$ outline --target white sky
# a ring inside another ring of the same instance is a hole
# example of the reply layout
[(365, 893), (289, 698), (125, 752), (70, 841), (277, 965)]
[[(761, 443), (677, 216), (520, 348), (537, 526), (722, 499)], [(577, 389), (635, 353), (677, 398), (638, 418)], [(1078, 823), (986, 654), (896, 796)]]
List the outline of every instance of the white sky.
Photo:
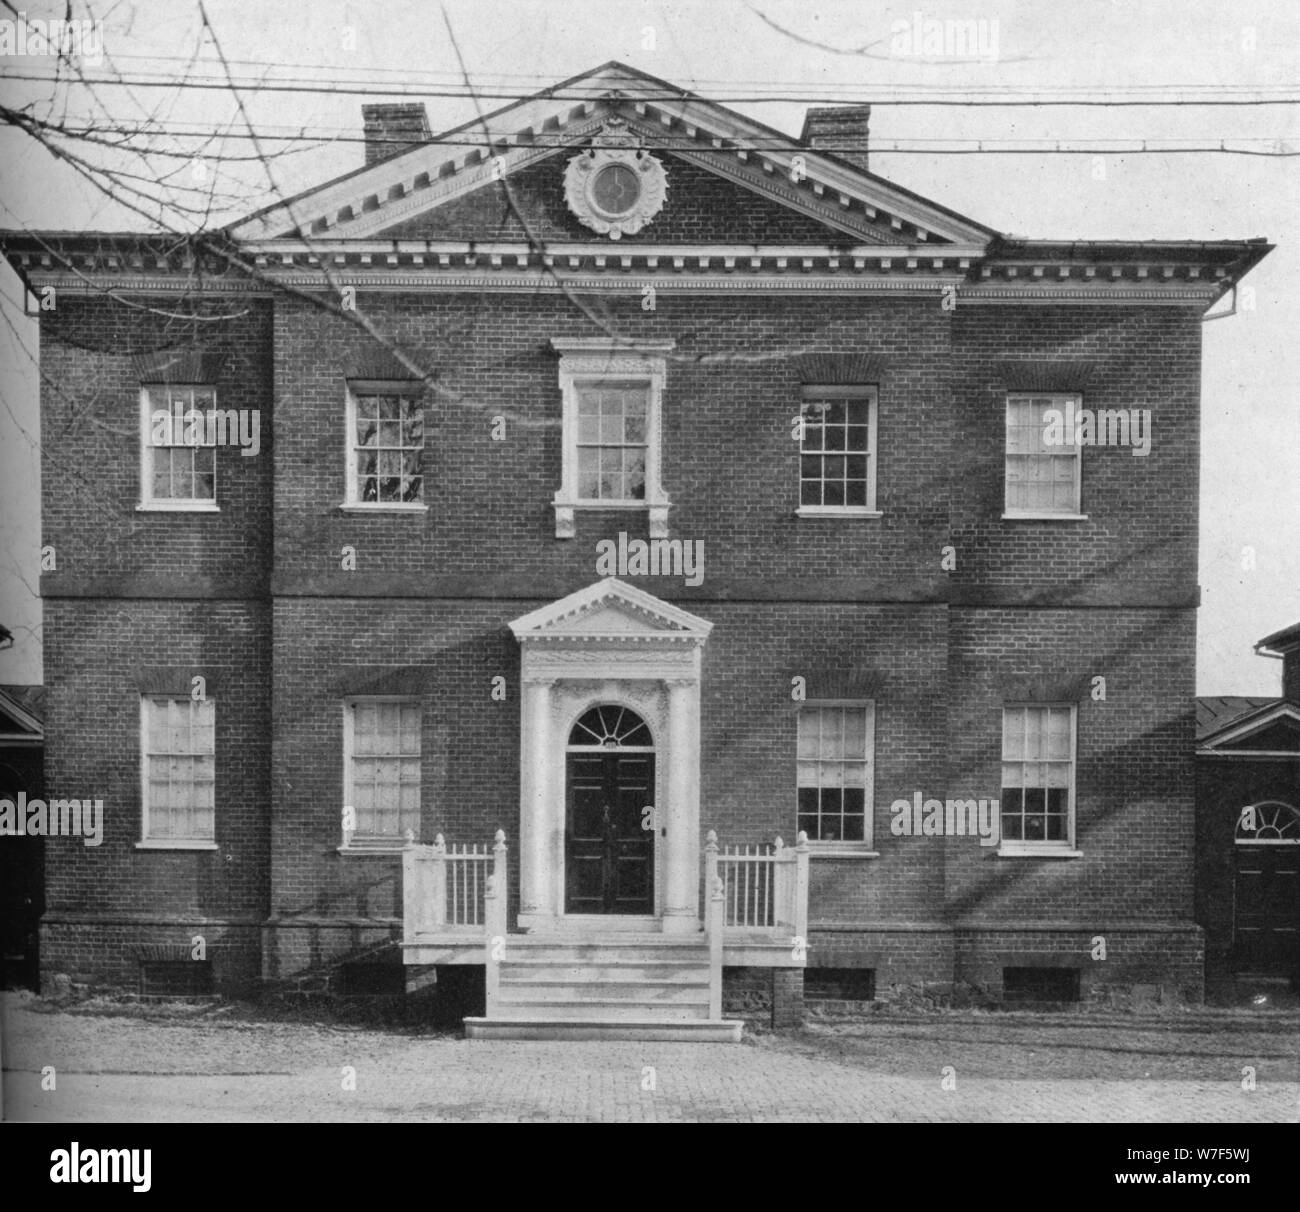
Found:
[[(927, 155), (881, 151), (891, 141), (936, 138), (1101, 140), (1105, 139), (1276, 140), (1275, 148), (1300, 150), (1300, 108), (908, 108), (877, 105), (871, 116), (874, 170), (1006, 233), (1046, 238), (1199, 239), (1266, 237), (1279, 247), (1248, 277), (1254, 309), (1205, 326), (1198, 693), (1276, 694), (1280, 663), (1252, 656), (1251, 645), (1264, 634), (1300, 620), (1300, 297), (1300, 158), (1214, 155), (1105, 156), (1105, 180), (1096, 179), (1092, 155)], [(447, 9), (473, 82), (527, 93), (614, 58), (709, 96), (782, 92), (831, 104), (877, 101), (882, 87), (1045, 89), (1226, 86), (1237, 90), (1291, 85), (1287, 95), (1300, 96), (1300, 5), (1268, 0), (1207, 0), (891, 3), (575, 0), (560, 3), (448, 0)], [(459, 83), (459, 66), (436, 2), (210, 0), (206, 6), (224, 51), (242, 78), (277, 79), (290, 72), (326, 81), (374, 81), (370, 99), (384, 99), (383, 87)], [(36, 325), (16, 312), (17, 278), (0, 268), (0, 571), (0, 620), (17, 632), (18, 644), (0, 655), (0, 682), (39, 681), (38, 529), (37, 380), (28, 351), (37, 349)], [(95, 195), (24, 135), (0, 129), (0, 228), (139, 229), (143, 221)], [(198, 3), (186, 0), (98, 3), (107, 57), (123, 73), (181, 73), (192, 54), (203, 76), (220, 71), (211, 48), (201, 49)], [(890, 57), (891, 24), (923, 18), (996, 20), (996, 60), (974, 63)], [(188, 129), (243, 129), (228, 95), (170, 88), (98, 92), (112, 121), (153, 113)], [(244, 92), (245, 105), (259, 131), (304, 127), (359, 136), (361, 97)], [(276, 160), (276, 188), (290, 194), (358, 166), (363, 154), (358, 143), (336, 143)], [(0, 102), (76, 118), (93, 113), (84, 92), (0, 79)], [(807, 101), (727, 104), (797, 136)], [(427, 109), (435, 132), (475, 117), (472, 101), (429, 95)], [(259, 168), (246, 164), (228, 181), (246, 210), (269, 200)], [(872, 55), (834, 53), (803, 44), (770, 27), (757, 12), (804, 38), (843, 49), (875, 44)], [(50, 59), (0, 57), (0, 75), (50, 70)], [(17, 5), (30, 16), (63, 15), (61, 2)], [(248, 155), (248, 141), (231, 140), (228, 150)]]

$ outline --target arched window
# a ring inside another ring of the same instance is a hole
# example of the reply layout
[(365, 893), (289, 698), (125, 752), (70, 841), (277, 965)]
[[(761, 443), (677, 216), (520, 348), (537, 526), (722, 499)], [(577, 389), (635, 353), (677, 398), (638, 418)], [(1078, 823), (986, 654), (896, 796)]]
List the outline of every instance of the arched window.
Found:
[(1269, 800), (1241, 808), (1236, 824), (1235, 839), (1238, 844), (1249, 843), (1261, 843), (1272, 844), (1287, 843), (1300, 844), (1300, 809), (1281, 801)]
[(649, 730), (642, 718), (630, 709), (616, 705), (601, 705), (590, 708), (578, 719), (571, 730), (568, 743), (570, 748), (637, 749), (653, 749), (653, 742)]

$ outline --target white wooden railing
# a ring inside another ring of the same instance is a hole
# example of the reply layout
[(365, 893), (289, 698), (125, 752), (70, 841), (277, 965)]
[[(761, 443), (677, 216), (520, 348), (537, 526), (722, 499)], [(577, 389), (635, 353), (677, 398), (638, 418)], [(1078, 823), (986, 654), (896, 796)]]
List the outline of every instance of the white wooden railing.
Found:
[(779, 836), (773, 844), (731, 846), (719, 851), (716, 832), (709, 830), (705, 848), (706, 915), (711, 911), (713, 898), (721, 891), (721, 927), (726, 932), (770, 935), (777, 939), (807, 939), (808, 864), (809, 848), (806, 832), (800, 831), (795, 848), (787, 848)]
[(476, 844), (454, 844), (449, 848), (439, 833), (432, 845), (417, 844), (410, 837), (403, 849), (403, 901), (405, 942), (415, 942), (421, 936), (456, 934), (492, 936), (505, 933), (506, 851), (504, 833), (498, 829), (492, 847)]

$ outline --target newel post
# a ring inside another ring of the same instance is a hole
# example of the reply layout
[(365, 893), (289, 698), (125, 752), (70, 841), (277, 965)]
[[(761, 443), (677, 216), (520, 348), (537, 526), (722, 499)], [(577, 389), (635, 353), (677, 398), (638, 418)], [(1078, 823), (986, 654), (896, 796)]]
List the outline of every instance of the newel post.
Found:
[(779, 935), (783, 929), (789, 929), (793, 934), (794, 911), (791, 902), (793, 895), (793, 865), (791, 861), (794, 852), (787, 851), (782, 836), (776, 835), (773, 846), (773, 930)]
[(407, 829), (402, 855), (403, 942), (408, 943), (415, 941), (423, 907), (423, 889), (421, 885), (420, 850), (414, 840), (414, 832)]
[(801, 940), (806, 949), (808, 938), (809, 853), (810, 849), (806, 831), (800, 830), (797, 837), (795, 875), (794, 931), (796, 939)]
[(718, 857), (719, 849), (717, 835), (715, 830), (709, 829), (706, 835), (706, 844), (704, 848), (704, 873), (703, 890), (705, 902), (704, 911), (707, 919), (714, 881), (718, 873)]
[(427, 886), (430, 903), (426, 909), (432, 932), (440, 932), (446, 925), (446, 844), (442, 834), (438, 833), (429, 856), (430, 871)]
[(507, 867), (505, 833), (498, 828), (494, 838), (492, 871), (485, 894), (486, 953), (485, 957), (486, 997), (486, 1009), (489, 1016), (493, 1015), (499, 994), (500, 976), (500, 961), (503, 957), (506, 941), (507, 899)]
[(716, 832), (709, 830), (705, 850), (705, 924), (710, 956), (709, 971), (709, 1016), (711, 1020), (722, 1020), (722, 988), (723, 948), (725, 921), (725, 897), (724, 882), (718, 874), (718, 848)]

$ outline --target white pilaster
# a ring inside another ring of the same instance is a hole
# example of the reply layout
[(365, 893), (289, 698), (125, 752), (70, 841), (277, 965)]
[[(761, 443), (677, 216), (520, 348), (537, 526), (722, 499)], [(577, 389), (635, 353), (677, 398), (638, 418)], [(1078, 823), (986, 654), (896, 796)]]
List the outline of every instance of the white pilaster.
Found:
[(551, 816), (552, 749), (551, 736), (551, 697), (553, 678), (527, 679), (524, 686), (521, 734), (520, 911), (522, 915), (554, 912), (553, 875), (548, 857), (548, 843), (553, 827)]
[(697, 679), (668, 679), (669, 703), (669, 763), (666, 852), (667, 883), (663, 927), (665, 933), (687, 933), (699, 928), (698, 892), (699, 746), (699, 684)]

